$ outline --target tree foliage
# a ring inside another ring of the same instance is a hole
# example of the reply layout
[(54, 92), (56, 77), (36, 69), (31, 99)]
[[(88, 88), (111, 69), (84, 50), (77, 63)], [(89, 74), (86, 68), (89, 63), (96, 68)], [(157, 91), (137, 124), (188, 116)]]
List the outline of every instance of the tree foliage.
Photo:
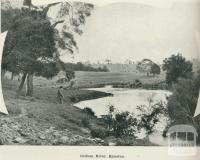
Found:
[(3, 32), (7, 30), (11, 27), (12, 24), (14, 19), (20, 14), (20, 9), (16, 9), (10, 8), (6, 10), (5, 9), (1, 9), (1, 32)]
[(153, 101), (151, 100), (149, 100), (149, 104), (148, 106), (146, 105), (138, 106), (137, 108), (140, 112), (139, 118), (140, 116), (140, 118), (138, 126), (139, 129), (144, 129), (146, 132), (147, 136), (153, 133), (155, 128), (155, 125), (158, 123), (161, 116), (162, 115), (166, 113), (166, 110), (164, 106), (165, 106), (163, 102), (160, 102), (153, 104)]
[(63, 64), (65, 65), (65, 68), (70, 68), (74, 70), (75, 71), (86, 71), (101, 72), (108, 72), (108, 68), (106, 66), (95, 68), (89, 65), (86, 65), (80, 62), (75, 63), (77, 64), (73, 63), (67, 63)]
[[(194, 118), (194, 113), (197, 106), (198, 96), (199, 98), (200, 82), (200, 70), (193, 75), (193, 76), (185, 78), (180, 78), (177, 83), (173, 84), (172, 89), (173, 94), (168, 98), (167, 108), (171, 120), (171, 124), (169, 125), (182, 124), (186, 124), (193, 125), (197, 130), (198, 134), (200, 134), (200, 117), (198, 116)], [(200, 143), (200, 139), (198, 137), (198, 143)]]
[(153, 64), (152, 64), (150, 72), (151, 74), (155, 75), (158, 74), (156, 75), (160, 74), (161, 71), (160, 66), (155, 63)]
[(192, 78), (187, 79), (183, 78), (178, 81), (178, 83), (174, 84), (173, 87), (173, 93), (169, 98), (168, 103), (167, 107), (168, 105), (169, 114), (173, 122), (181, 124), (189, 124), (193, 123), (193, 117), (196, 107), (199, 94), (200, 84), (200, 71), (199, 71), (197, 76), (195, 76)]
[(146, 73), (148, 77), (150, 74), (156, 75), (154, 74), (160, 74), (160, 66), (153, 62), (152, 60), (148, 59), (143, 59), (140, 63), (139, 61), (136, 67), (139, 72)]
[(41, 65), (45, 60), (45, 63), (52, 61), (53, 61), (53, 53), (56, 51), (54, 39), (54, 29), (55, 28), (51, 27), (51, 23), (47, 20), (41, 19), (40, 20), (36, 19), (31, 15), (33, 14), (26, 14), (22, 10), (21, 13), (18, 17), (13, 20), (13, 23), (9, 30), (5, 44), (4, 51), (4, 58), (8, 61), (8, 65), (7, 69), (12, 72), (14, 72), (10, 66), (17, 67), (19, 71), (24, 73), (31, 72), (35, 72), (36, 70), (37, 65)]
[(184, 78), (191, 77), (192, 73), (192, 64), (191, 62), (186, 60), (181, 54), (176, 54), (178, 55), (172, 55), (171, 57), (167, 58), (163, 61), (164, 63), (162, 67), (165, 72), (166, 70), (166, 82), (171, 85), (173, 83), (177, 83), (179, 78)]
[(104, 118), (105, 122), (108, 124), (108, 128), (110, 132), (110, 135), (112, 135), (116, 137), (118, 137), (127, 136), (125, 137), (131, 136), (135, 137), (135, 135), (137, 127), (137, 120), (134, 116), (134, 115), (127, 111), (123, 112), (115, 112), (115, 109), (113, 105), (109, 106), (109, 113)]
[[(27, 8), (23, 8), (20, 10), (4, 10), (2, 18), (3, 16), (5, 22), (4, 29), (9, 31), (6, 39), (4, 48), (3, 57), (3, 61), (2, 65), (4, 70), (7, 70), (15, 74), (22, 73), (23, 75), (21, 83), (17, 95), (21, 90), (26, 78), (31, 78), (32, 80), (27, 80), (27, 82), (33, 83), (33, 79), (32, 79), (34, 75), (41, 76), (48, 78), (51, 78), (56, 75), (60, 69), (64, 70), (62, 63), (59, 68), (59, 65), (56, 65), (61, 62), (60, 55), (61, 50), (71, 54), (78, 48), (73, 34), (76, 33), (74, 30), (79, 28), (80, 25), (86, 23), (81, 19), (85, 19), (87, 15), (90, 15), (86, 13), (91, 11), (89, 7), (93, 6), (88, 4), (82, 3), (74, 3), (72, 9), (76, 16), (70, 17), (70, 22), (67, 20), (57, 20), (53, 22), (49, 19), (47, 15), (49, 8), (56, 5), (61, 3), (54, 3), (50, 4), (45, 7), (33, 7), (36, 9), (31, 9), (31, 1), (27, 1), (29, 5), (29, 9)], [(65, 18), (70, 14), (62, 12), (62, 9), (66, 7), (68, 9), (71, 7), (62, 5), (60, 11), (63, 15), (59, 17)], [(76, 20), (77, 17), (79, 21), (79, 26), (70, 23), (72, 20)], [(63, 23), (63, 30), (56, 29), (57, 25)], [(69, 23), (68, 28), (65, 27)], [(34, 86), (30, 84), (26, 86)], [(71, 28), (73, 28), (73, 32), (72, 33)], [(9, 15), (13, 15), (10, 18)], [(6, 20), (7, 17), (10, 20)], [(32, 87), (27, 90), (34, 88)], [(32, 90), (31, 94), (29, 95), (32, 96)]]

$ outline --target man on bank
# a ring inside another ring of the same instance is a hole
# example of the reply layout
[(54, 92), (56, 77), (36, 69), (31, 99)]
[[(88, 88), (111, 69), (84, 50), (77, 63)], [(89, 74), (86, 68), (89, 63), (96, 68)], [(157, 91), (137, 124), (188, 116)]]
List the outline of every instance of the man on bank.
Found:
[(60, 86), (57, 93), (57, 96), (60, 104), (63, 104), (63, 97), (64, 99), (63, 92), (63, 88), (64, 87)]

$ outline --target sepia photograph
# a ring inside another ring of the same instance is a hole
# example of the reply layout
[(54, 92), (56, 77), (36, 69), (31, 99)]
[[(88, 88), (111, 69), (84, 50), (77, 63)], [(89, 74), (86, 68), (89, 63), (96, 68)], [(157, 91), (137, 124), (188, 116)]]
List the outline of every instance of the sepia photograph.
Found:
[[(157, 6), (143, 3), (118, 1), (102, 5), (88, 1), (49, 1), (49, 3), (37, 0), (1, 0), (1, 40), (2, 44), (1, 79), (2, 95), (0, 115), (0, 145), (7, 146), (118, 146), (138, 146), (159, 147), (188, 146), (192, 148), (200, 145), (200, 107), (200, 98), (198, 101), (200, 86), (200, 1), (177, 0), (171, 5)], [(108, 158), (115, 158), (124, 159), (123, 155), (114, 155)], [(82, 155), (82, 158), (91, 158), (90, 155)]]

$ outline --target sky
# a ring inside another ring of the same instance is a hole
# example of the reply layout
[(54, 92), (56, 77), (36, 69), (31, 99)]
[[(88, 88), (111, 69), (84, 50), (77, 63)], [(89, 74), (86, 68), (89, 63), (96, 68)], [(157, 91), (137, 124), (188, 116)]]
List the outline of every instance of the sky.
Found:
[[(83, 36), (76, 36), (77, 43), (79, 48), (79, 52), (74, 54), (74, 59), (71, 59), (72, 56), (62, 56), (62, 61), (72, 61), (76, 62), (81, 61), (90, 61), (94, 63), (98, 61), (103, 62), (107, 59), (109, 59), (114, 63), (118, 62), (122, 63), (127, 59), (134, 61), (138, 61), (144, 58), (149, 58), (156, 62), (162, 62), (164, 58), (166, 58), (173, 54), (180, 53), (188, 59), (196, 58), (200, 58), (200, 40), (200, 3), (195, 2), (195, 3), (183, 3), (180, 1), (166, 7), (159, 5), (161, 8), (154, 6), (136, 3), (117, 3), (105, 5), (104, 6), (100, 5), (96, 6), (92, 13), (91, 17), (87, 18), (85, 26), (83, 28)], [(33, 0), (34, 4), (39, 0)], [(187, 2), (187, 0), (183, 1)]]
[(102, 7), (98, 7), (93, 11), (92, 16), (88, 19), (84, 28), (84, 34), (80, 37), (77, 38), (79, 49), (79, 53), (75, 55), (75, 61), (86, 61), (97, 62), (98, 60), (101, 62), (108, 58), (113, 62), (123, 62), (127, 59), (130, 59), (134, 61), (138, 61), (144, 58), (149, 58), (157, 62), (161, 62), (164, 58), (168, 57), (172, 54), (181, 53), (188, 59), (199, 57), (199, 52), (197, 42), (197, 34), (200, 30), (200, 5), (176, 4), (171, 8), (162, 9), (139, 4), (125, 4), (119, 3)]

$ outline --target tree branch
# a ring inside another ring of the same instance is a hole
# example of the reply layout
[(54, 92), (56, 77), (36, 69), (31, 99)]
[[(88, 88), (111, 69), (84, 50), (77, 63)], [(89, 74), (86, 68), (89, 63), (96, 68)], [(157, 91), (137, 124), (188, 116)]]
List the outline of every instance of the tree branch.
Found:
[(63, 21), (65, 20), (61, 20), (56, 22), (51, 26), (55, 28), (57, 25), (57, 24), (65, 22)]
[(24, 6), (28, 6), (29, 8), (33, 7), (31, 8), (38, 9), (38, 7), (33, 5), (32, 2), (32, 0), (24, 0), (23, 4)]
[(42, 14), (43, 18), (46, 18), (48, 12), (50, 8), (51, 7), (61, 3), (63, 2), (55, 2), (57, 3), (52, 3), (48, 5), (44, 8), (42, 12), (44, 12)]

